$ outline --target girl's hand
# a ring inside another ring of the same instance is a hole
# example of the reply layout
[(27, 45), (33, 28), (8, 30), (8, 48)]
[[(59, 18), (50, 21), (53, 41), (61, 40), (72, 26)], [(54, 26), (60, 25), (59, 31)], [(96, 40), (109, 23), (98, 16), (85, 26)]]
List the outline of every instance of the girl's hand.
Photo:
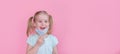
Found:
[(36, 44), (39, 46), (41, 46), (44, 42), (44, 34), (42, 37), (41, 35), (38, 39)]
[(44, 42), (44, 36), (40, 36), (37, 41), (34, 47), (28, 44), (27, 46), (27, 50), (26, 54), (37, 54), (37, 52), (39, 48)]

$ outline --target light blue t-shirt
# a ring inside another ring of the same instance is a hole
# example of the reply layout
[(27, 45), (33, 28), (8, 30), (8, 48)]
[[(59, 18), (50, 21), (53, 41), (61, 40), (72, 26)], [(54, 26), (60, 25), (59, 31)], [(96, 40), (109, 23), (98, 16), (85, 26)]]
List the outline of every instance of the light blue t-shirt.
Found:
[[(45, 40), (43, 44), (39, 47), (37, 54), (52, 54), (53, 48), (55, 46), (58, 44), (58, 40), (54, 35), (50, 34), (49, 35), (48, 37), (43, 40)], [(28, 37), (26, 42), (30, 45), (33, 46), (35, 45), (39, 37), (37, 34), (33, 34)]]

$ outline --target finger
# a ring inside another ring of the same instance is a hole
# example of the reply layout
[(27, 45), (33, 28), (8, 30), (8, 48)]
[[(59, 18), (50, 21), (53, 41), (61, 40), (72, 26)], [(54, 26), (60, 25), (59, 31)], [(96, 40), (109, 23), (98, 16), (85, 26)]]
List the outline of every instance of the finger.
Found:
[(39, 39), (42, 39), (44, 37), (40, 36)]

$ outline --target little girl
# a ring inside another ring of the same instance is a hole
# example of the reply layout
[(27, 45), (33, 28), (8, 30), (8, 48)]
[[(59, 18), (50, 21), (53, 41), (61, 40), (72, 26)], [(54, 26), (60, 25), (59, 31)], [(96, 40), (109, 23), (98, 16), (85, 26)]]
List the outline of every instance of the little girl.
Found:
[(28, 37), (26, 41), (27, 43), (27, 49), (26, 54), (58, 54), (57, 49), (58, 40), (55, 36), (51, 34), (52, 30), (51, 32), (52, 28), (53, 20), (52, 21), (52, 16), (50, 15), (45, 11), (39, 11), (35, 13), (34, 17), (30, 17), (30, 20), (29, 18), (28, 23), (27, 32), (26, 32)]

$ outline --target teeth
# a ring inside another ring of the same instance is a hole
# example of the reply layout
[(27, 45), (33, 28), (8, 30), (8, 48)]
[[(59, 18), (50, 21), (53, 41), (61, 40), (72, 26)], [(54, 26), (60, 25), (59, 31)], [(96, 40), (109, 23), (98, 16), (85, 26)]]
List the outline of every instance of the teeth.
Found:
[(40, 27), (40, 29), (45, 29), (45, 27)]

